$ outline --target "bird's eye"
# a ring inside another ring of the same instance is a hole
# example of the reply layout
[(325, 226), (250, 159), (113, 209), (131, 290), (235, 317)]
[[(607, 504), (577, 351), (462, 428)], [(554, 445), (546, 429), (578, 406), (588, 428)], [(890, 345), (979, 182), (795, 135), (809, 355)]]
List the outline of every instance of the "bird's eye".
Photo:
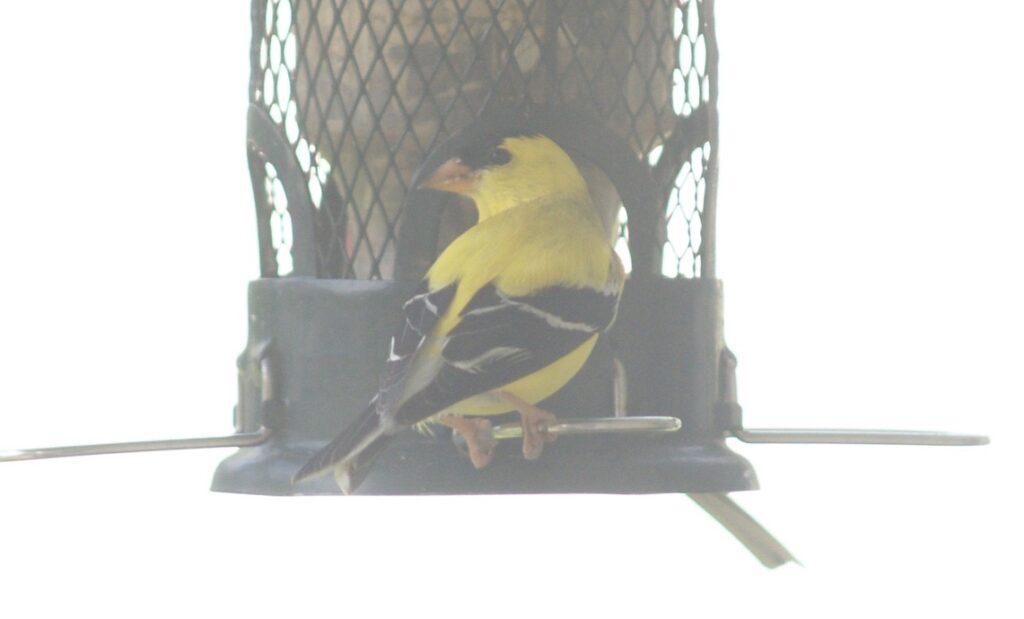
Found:
[(503, 165), (507, 163), (511, 160), (511, 155), (508, 150), (502, 148), (498, 148), (490, 153), (489, 160), (492, 165)]

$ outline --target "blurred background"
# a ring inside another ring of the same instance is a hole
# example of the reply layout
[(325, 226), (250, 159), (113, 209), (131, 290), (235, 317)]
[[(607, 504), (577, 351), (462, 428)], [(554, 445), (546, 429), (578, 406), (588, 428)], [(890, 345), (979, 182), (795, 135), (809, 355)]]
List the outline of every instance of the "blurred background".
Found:
[[(684, 496), (421, 497), (417, 498), (258, 497), (215, 494), (206, 490), (214, 468), (229, 450), (107, 456), (0, 464), (0, 615), (42, 617), (101, 610), (107, 617), (380, 615), (434, 610), (454, 616), (737, 616), (780, 611), (790, 616), (1021, 616), (1016, 562), (1024, 548), (1017, 484), (1022, 462), (1022, 287), (1024, 196), (1019, 179), (1024, 93), (1016, 70), (1024, 51), (1017, 29), (1024, 10), (995, 0), (886, 3), (884, 7), (793, 0), (759, 3), (718, 1), (721, 126), (718, 271), (726, 286), (726, 339), (739, 358), (740, 399), (749, 427), (827, 427), (930, 429), (990, 434), (993, 444), (980, 448), (734, 445), (756, 468), (763, 490), (734, 495), (804, 563), (768, 571)], [(245, 344), (245, 283), (259, 274), (254, 216), (244, 150), (248, 71), (249, 2), (173, 2), (12, 4), (1, 36), (4, 230), (0, 258), (7, 271), (0, 317), (3, 357), (0, 449), (229, 433), (236, 392), (234, 360)]]

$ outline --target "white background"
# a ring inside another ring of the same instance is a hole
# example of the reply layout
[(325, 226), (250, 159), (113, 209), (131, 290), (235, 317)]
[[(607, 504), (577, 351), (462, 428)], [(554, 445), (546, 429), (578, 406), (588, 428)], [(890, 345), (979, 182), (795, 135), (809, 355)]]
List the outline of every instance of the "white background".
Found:
[[(735, 497), (787, 544), (804, 564), (767, 572), (686, 497), (269, 498), (208, 493), (211, 472), (228, 451), (130, 455), (0, 464), (0, 616), (235, 617), (382, 616), (409, 613), (457, 616), (734, 617), (781, 613), (791, 617), (1020, 617), (1022, 397), (1021, 192), (1021, 10), (998, 0), (866, 3), (806, 1), (717, 2), (722, 61), (719, 273), (726, 284), (726, 335), (740, 359), (740, 393), (749, 426), (873, 427), (986, 432), (994, 441), (984, 448), (734, 446), (755, 463), (763, 490)], [(245, 344), (245, 282), (257, 275), (255, 227), (243, 147), (248, 61), (248, 2), (17, 3), (5, 8), (0, 89), (3, 295), (0, 448), (228, 433), (235, 391), (234, 358)]]

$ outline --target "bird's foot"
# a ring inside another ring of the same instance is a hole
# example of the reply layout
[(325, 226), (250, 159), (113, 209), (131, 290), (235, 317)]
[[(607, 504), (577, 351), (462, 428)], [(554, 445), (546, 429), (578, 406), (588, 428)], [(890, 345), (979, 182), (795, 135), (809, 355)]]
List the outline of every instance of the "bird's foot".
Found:
[(545, 443), (554, 441), (555, 437), (546, 433), (547, 426), (553, 423), (557, 420), (556, 416), (552, 413), (527, 402), (511, 393), (502, 391), (499, 395), (509, 403), (514, 406), (521, 416), (521, 420), (523, 436), (523, 455), (528, 460), (536, 460), (540, 457)]
[(492, 460), (497, 443), (492, 433), (492, 426), (489, 420), (480, 418), (469, 418), (456, 415), (447, 415), (440, 418), (439, 422), (460, 433), (465, 440), (469, 457), (475, 469), (481, 469), (487, 466)]

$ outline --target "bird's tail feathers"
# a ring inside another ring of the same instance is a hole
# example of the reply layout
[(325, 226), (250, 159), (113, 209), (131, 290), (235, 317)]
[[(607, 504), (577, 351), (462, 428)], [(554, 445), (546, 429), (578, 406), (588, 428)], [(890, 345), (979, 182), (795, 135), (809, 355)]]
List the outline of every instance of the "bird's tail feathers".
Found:
[(373, 460), (393, 437), (380, 425), (380, 418), (376, 410), (375, 400), (352, 423), (327, 445), (316, 453), (292, 478), (292, 483), (299, 483), (322, 475), (334, 469), (336, 479), (342, 491), (347, 494), (352, 493), (365, 478)]

